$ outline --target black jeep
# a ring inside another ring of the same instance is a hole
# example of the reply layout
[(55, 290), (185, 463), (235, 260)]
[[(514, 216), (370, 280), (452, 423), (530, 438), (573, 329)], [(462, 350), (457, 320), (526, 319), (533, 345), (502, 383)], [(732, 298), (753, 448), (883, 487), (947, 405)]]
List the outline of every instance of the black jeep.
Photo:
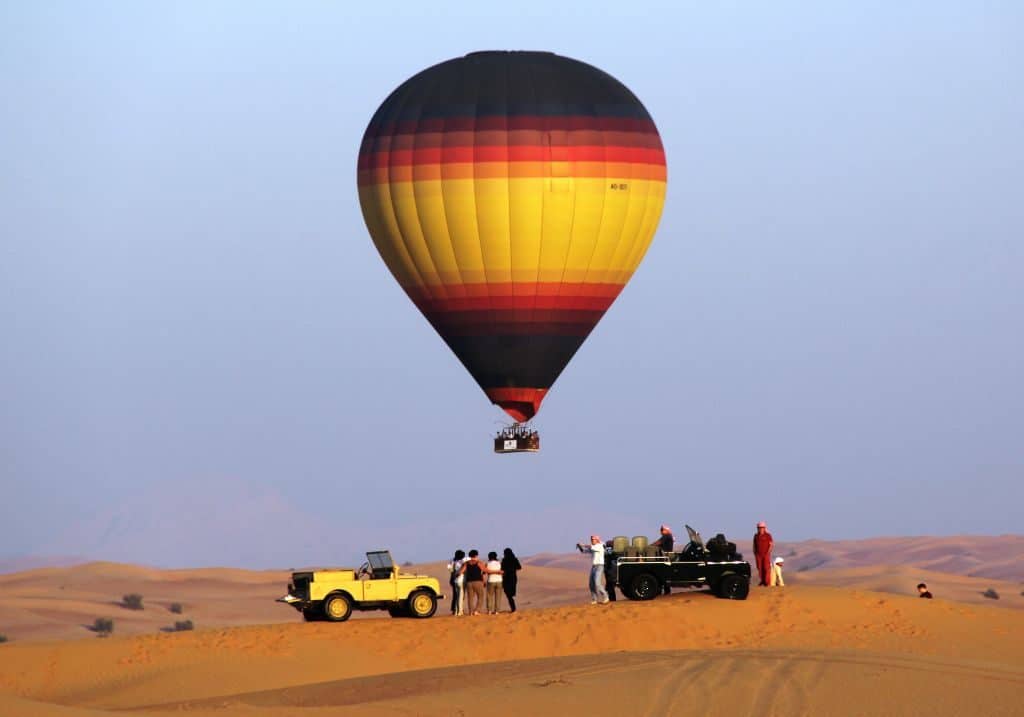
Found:
[(667, 587), (685, 587), (708, 586), (716, 596), (727, 599), (742, 600), (748, 596), (751, 572), (751, 567), (736, 550), (735, 544), (727, 542), (722, 535), (715, 536), (706, 546), (699, 533), (686, 525), (690, 540), (682, 550), (667, 553), (650, 547), (627, 547), (617, 552), (613, 549), (606, 552), (606, 580), (610, 588), (618, 587), (627, 598), (635, 600), (650, 600), (665, 592)]

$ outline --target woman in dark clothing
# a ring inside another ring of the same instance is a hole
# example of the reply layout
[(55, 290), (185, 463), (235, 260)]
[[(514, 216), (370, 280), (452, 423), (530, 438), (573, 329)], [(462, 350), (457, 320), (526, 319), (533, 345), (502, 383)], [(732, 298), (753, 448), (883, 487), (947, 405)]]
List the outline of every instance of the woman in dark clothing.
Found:
[(515, 598), (517, 589), (518, 571), (522, 570), (522, 566), (511, 549), (506, 547), (504, 551), (501, 567), (503, 574), (503, 588), (510, 607), (510, 611), (514, 613), (516, 610)]

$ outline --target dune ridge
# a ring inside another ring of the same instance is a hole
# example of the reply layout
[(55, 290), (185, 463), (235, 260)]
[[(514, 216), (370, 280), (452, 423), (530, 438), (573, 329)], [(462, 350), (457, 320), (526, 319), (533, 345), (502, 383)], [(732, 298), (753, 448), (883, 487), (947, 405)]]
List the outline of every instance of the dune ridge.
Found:
[(1024, 687), (1024, 612), (819, 586), (797, 586), (784, 590), (755, 590), (746, 602), (723, 601), (703, 593), (679, 594), (651, 602), (556, 607), (490, 617), (355, 621), (344, 624), (304, 623), (251, 626), (93, 640), (12, 644), (0, 648), (0, 710), (4, 715), (53, 714), (85, 715), (114, 710), (148, 714), (184, 710), (197, 715), (454, 714), (486, 697), (486, 690), (501, 686), (502, 698), (497, 714), (537, 714), (571, 705), (576, 714), (589, 703), (594, 714), (621, 714), (622, 708), (647, 714), (693, 714), (691, 706), (714, 704), (738, 714), (846, 714), (851, 691), (886, 714), (919, 714), (923, 706), (940, 715), (973, 704), (975, 713), (1013, 715)]

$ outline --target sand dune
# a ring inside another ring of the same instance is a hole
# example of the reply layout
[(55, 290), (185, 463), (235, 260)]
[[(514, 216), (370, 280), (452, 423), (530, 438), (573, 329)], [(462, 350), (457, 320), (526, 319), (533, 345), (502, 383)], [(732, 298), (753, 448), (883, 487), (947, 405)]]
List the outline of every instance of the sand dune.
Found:
[[(114, 619), (116, 635), (146, 634), (168, 629), (178, 620), (191, 620), (198, 628), (301, 621), (301, 617), (292, 609), (274, 601), (285, 592), (290, 573), (286, 571), (250, 571), (227, 568), (167, 570), (115, 563), (92, 563), (66, 568), (45, 568), (0, 576), (0, 632), (11, 640), (95, 638), (89, 628), (98, 617)], [(585, 579), (579, 572), (527, 566), (519, 603), (525, 610), (582, 601), (587, 597)], [(406, 568), (433, 576), (447, 589), (447, 571), (441, 562)], [(119, 603), (124, 595), (132, 593), (143, 595), (144, 610), (128, 610)], [(385, 612), (356, 613), (357, 618), (387, 617)], [(172, 603), (182, 604), (182, 615), (169, 612)], [(448, 611), (448, 603), (441, 603), (440, 611)]]
[[(170, 627), (175, 621), (189, 619), (198, 627), (210, 627), (295, 622), (300, 619), (296, 612), (273, 601), (283, 593), (288, 580), (288, 571), (252, 571), (229, 568), (167, 570), (115, 563), (91, 563), (67, 567), (48, 567), (0, 576), (0, 633), (17, 642), (36, 639), (93, 638), (88, 628), (98, 616), (114, 619), (116, 635), (151, 634)], [(1024, 536), (921, 538), (890, 538), (841, 542), (812, 541), (780, 545), (779, 553), (787, 556), (786, 575), (791, 584), (808, 584), (913, 595), (916, 583), (926, 581), (938, 596), (963, 602), (1024, 609), (1024, 586), (1018, 582), (1024, 559)], [(587, 557), (576, 553), (548, 553), (525, 558), (519, 603), (525, 610), (586, 602)], [(445, 586), (448, 578), (443, 562), (434, 562), (408, 568), (437, 577)], [(145, 611), (130, 611), (118, 605), (123, 595), (130, 593), (143, 594)], [(927, 566), (934, 565), (945, 567), (954, 563), (965, 567), (965, 573), (943, 573)], [(183, 615), (170, 614), (168, 607), (175, 602), (183, 604)], [(986, 599), (982, 593), (991, 588), (998, 592), (1000, 600)], [(383, 617), (384, 613), (364, 613), (358, 617)]]
[[(829, 541), (811, 540), (799, 542), (779, 542), (777, 553), (784, 556), (791, 571), (832, 570), (871, 567), (881, 565), (899, 565), (918, 568), (927, 571), (1015, 582), (1024, 582), (1024, 536), (1016, 535), (998, 536), (972, 536), (884, 538), (844, 541)], [(748, 540), (744, 540), (741, 547), (749, 551)]]
[[(1024, 586), (1019, 583), (985, 578), (974, 578), (901, 566), (881, 566), (835, 570), (818, 570), (787, 576), (787, 585), (810, 584), (907, 595), (912, 594), (918, 582), (925, 582), (934, 595), (953, 601), (1006, 608), (1024, 609)], [(994, 590), (1000, 598), (994, 599), (984, 596), (990, 590)]]
[(647, 603), (555, 607), (489, 617), (279, 624), (95, 640), (9, 644), (0, 648), (0, 713), (7, 715), (93, 715), (121, 709), (125, 715), (186, 711), (196, 715), (468, 714), (486, 705), (493, 714), (709, 714), (768, 715), (889, 714), (1020, 714), (1020, 697), (1024, 692), (1024, 612), (805, 585), (779, 590), (755, 590), (747, 602), (722, 601), (705, 594), (680, 594)]

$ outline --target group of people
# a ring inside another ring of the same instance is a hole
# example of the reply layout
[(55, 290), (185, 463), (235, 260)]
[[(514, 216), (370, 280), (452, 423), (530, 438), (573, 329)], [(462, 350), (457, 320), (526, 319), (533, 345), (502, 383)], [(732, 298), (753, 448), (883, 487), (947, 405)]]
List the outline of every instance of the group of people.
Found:
[(767, 530), (766, 523), (762, 521), (756, 525), (756, 532), (753, 539), (753, 547), (757, 569), (759, 576), (759, 585), (767, 587), (784, 586), (783, 573), (784, 558), (780, 556), (772, 559), (772, 553), (774, 549), (774, 542), (772, 536)]
[(486, 561), (480, 559), (478, 550), (473, 549), (467, 554), (462, 550), (457, 550), (448, 566), (452, 591), (451, 611), (454, 616), (479, 615), (482, 606), (488, 614), (497, 614), (500, 609), (500, 597), (504, 592), (510, 612), (516, 612), (515, 600), (518, 583), (518, 572), (522, 570), (522, 566), (512, 550), (506, 546), (500, 561), (496, 552), (489, 552)]

